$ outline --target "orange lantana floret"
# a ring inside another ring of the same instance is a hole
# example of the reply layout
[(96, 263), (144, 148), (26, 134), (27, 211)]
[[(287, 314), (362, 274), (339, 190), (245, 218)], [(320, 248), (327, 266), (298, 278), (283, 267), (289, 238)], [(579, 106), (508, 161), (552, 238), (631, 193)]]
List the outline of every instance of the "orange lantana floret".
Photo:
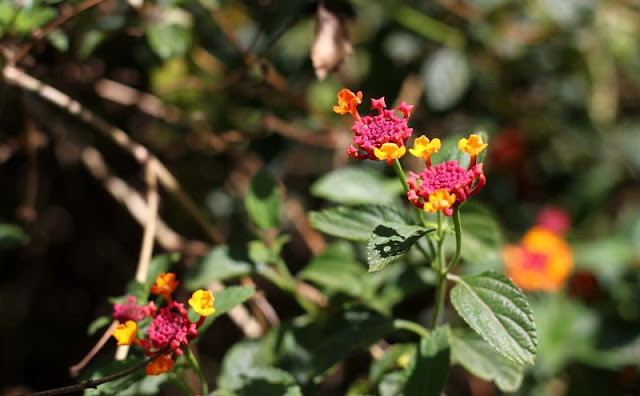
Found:
[(379, 148), (374, 148), (374, 156), (380, 160), (386, 160), (389, 165), (391, 165), (394, 159), (398, 159), (402, 157), (406, 152), (406, 146), (399, 146), (394, 143), (385, 143)]
[(151, 286), (150, 291), (153, 294), (162, 294), (164, 295), (172, 293), (175, 290), (179, 283), (179, 281), (176, 281), (174, 273), (161, 273), (156, 279), (156, 284)]
[(199, 314), (206, 317), (214, 313), (216, 309), (212, 306), (215, 300), (210, 290), (198, 290), (193, 293), (191, 298), (188, 301), (189, 305)]
[(337, 95), (338, 99), (338, 105), (333, 107), (333, 111), (339, 114), (343, 115), (349, 113), (355, 118), (357, 118), (357, 106), (362, 103), (362, 99), (363, 95), (361, 91), (358, 91), (356, 95), (350, 90), (345, 88), (340, 91)]
[(130, 345), (136, 339), (136, 335), (138, 328), (136, 322), (130, 320), (118, 325), (113, 332), (113, 336), (117, 341), (117, 345)]
[(489, 144), (484, 143), (480, 135), (471, 134), (468, 139), (464, 138), (460, 139), (458, 143), (458, 148), (462, 151), (469, 154), (471, 157), (475, 157), (481, 153)]
[(159, 375), (166, 372), (170, 371), (174, 366), (174, 362), (172, 358), (165, 355), (161, 355), (154, 360), (146, 366), (145, 370), (147, 375), (153, 375), (151, 376)]
[(453, 211), (452, 207), (455, 202), (456, 198), (455, 194), (450, 193), (445, 189), (439, 189), (430, 194), (428, 202), (425, 202), (424, 206), (424, 210), (428, 212), (442, 211), (447, 215), (451, 215), (448, 213)]
[(526, 291), (556, 291), (563, 288), (573, 266), (573, 253), (568, 243), (560, 236), (545, 228), (538, 226), (534, 226), (524, 236), (519, 245), (510, 245), (503, 248), (502, 257), (507, 269), (507, 273), (518, 286)]

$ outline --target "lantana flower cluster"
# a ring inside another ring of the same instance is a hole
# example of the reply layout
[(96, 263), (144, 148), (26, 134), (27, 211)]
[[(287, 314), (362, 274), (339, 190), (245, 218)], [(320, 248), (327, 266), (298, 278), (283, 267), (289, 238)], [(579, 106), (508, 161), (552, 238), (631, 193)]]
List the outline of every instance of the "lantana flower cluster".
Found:
[[(433, 166), (431, 162), (431, 155), (437, 153), (441, 147), (441, 141), (437, 138), (430, 139), (423, 135), (414, 140), (413, 147), (408, 151), (414, 156), (425, 160), (425, 169), (419, 173), (409, 172), (407, 198), (415, 206), (428, 212), (440, 211), (447, 216), (451, 216), (455, 207), (480, 190), (486, 182), (482, 163), (477, 163), (477, 156), (488, 146), (479, 135), (472, 134), (467, 138), (459, 139), (458, 148), (470, 156), (470, 165), (465, 169), (454, 159)], [(389, 165), (406, 154), (405, 142), (412, 136), (413, 129), (408, 127), (408, 121), (414, 106), (403, 102), (397, 108), (403, 115), (402, 119), (395, 116), (395, 110), (386, 110), (385, 98), (371, 99), (371, 110), (377, 110), (378, 114), (374, 116), (369, 115), (361, 117), (357, 110), (357, 106), (362, 103), (362, 91), (355, 94), (346, 88), (338, 92), (338, 105), (333, 108), (334, 112), (344, 115), (348, 113), (355, 119), (351, 129), (354, 133), (353, 143), (347, 150), (348, 154), (358, 159), (385, 160)]]
[[(192, 309), (200, 315), (198, 321), (194, 323), (190, 321), (184, 304), (174, 301), (171, 295), (179, 284), (174, 273), (162, 273), (157, 278), (155, 283), (150, 289), (151, 294), (162, 295), (168, 305), (158, 309), (153, 301), (144, 306), (137, 305), (135, 297), (129, 297), (125, 303), (115, 303), (113, 317), (120, 322), (112, 334), (120, 346), (134, 344), (143, 348), (146, 355), (151, 356), (168, 347), (168, 351), (155, 359), (147, 365), (146, 370), (147, 375), (158, 375), (171, 370), (174, 365), (175, 357), (184, 354), (182, 348), (187, 346), (189, 342), (197, 337), (199, 328), (207, 317), (215, 312), (213, 294), (207, 290), (198, 290), (194, 292), (188, 302)], [(137, 335), (139, 327), (138, 323), (148, 317), (152, 318), (146, 331), (146, 337), (139, 339)]]
[(551, 292), (560, 290), (564, 287), (573, 267), (573, 251), (563, 236), (571, 224), (569, 218), (565, 211), (555, 208), (546, 208), (539, 213), (535, 225), (526, 232), (520, 242), (514, 245), (508, 245), (503, 248), (502, 255), (508, 274), (519, 287), (526, 291), (538, 291)]

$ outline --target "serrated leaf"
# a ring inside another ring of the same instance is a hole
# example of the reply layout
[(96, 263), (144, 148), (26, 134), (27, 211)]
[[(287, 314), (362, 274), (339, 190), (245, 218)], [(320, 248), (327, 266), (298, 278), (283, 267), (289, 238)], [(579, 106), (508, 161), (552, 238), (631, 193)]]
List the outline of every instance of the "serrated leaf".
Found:
[(345, 167), (333, 171), (316, 181), (311, 187), (311, 192), (313, 196), (341, 204), (353, 205), (362, 204), (377, 204), (394, 201), (402, 191), (400, 183), (396, 180), (385, 178), (382, 173), (374, 170), (361, 167)]
[(301, 279), (309, 281), (321, 286), (328, 290), (341, 292), (351, 296), (358, 297), (362, 295), (364, 288), (366, 271), (360, 264), (355, 261), (355, 256), (352, 246), (345, 242), (339, 242), (330, 245), (325, 251), (316, 257), (301, 271), (296, 275)]
[(25, 244), (29, 242), (29, 236), (18, 226), (12, 224), (4, 223), (0, 223), (0, 252), (14, 248)]
[(367, 241), (370, 237), (372, 232), (378, 225), (388, 223), (402, 223), (409, 224), (410, 220), (407, 215), (399, 209), (387, 206), (379, 205), (360, 205), (352, 207), (342, 206), (309, 213), (309, 218), (311, 225), (318, 230), (330, 235), (354, 241)]
[(405, 255), (417, 240), (433, 229), (403, 224), (393, 223), (388, 223), (375, 228), (371, 236), (367, 245), (367, 260), (369, 267), (369, 272), (377, 271), (383, 268), (391, 262), (400, 258)]
[(280, 193), (276, 181), (267, 170), (263, 168), (254, 175), (251, 181), (245, 200), (245, 206), (249, 215), (256, 226), (263, 230), (271, 228), (277, 228), (279, 224), (280, 212)]
[(188, 270), (185, 276), (185, 288), (189, 290), (193, 290), (204, 287), (209, 283), (213, 281), (223, 281), (236, 278), (251, 273), (253, 267), (250, 263), (232, 258), (230, 255), (228, 246), (224, 245), (215, 247), (210, 251)]
[(256, 364), (256, 358), (261, 347), (260, 343), (255, 340), (246, 340), (234, 344), (225, 355), (222, 362), (220, 374), (218, 378), (218, 387), (225, 389), (236, 389), (241, 387), (243, 382), (241, 377), (243, 372), (245, 372)]
[(418, 348), (406, 371), (407, 375), (407, 381), (405, 387), (404, 395), (411, 396), (439, 396), (446, 385), (450, 363), (449, 327), (438, 327), (427, 336), (421, 338)]
[(522, 382), (524, 369), (523, 365), (514, 362), (504, 357), (485, 341), (474, 332), (470, 330), (454, 331), (450, 338), (452, 357), (453, 362), (458, 363), (475, 376), (485, 380), (494, 382), (498, 388), (504, 392), (514, 392), (519, 388)]
[(459, 277), (453, 278), (457, 283), (451, 291), (451, 301), (454, 307), (463, 319), (484, 339), (507, 358), (517, 363), (523, 364), (528, 363), (533, 364), (536, 353), (537, 340), (536, 333), (536, 328), (530, 307), (522, 291), (508, 278), (501, 274), (493, 272), (485, 272), (478, 275)]
[(300, 388), (296, 383), (295, 378), (290, 374), (280, 369), (273, 367), (252, 367), (241, 373), (243, 383), (241, 387), (234, 390), (236, 395), (241, 396), (253, 396), (257, 395), (266, 396), (302, 396), (302, 392)]
[(256, 292), (255, 288), (240, 286), (231, 286), (213, 294), (215, 299), (214, 304), (215, 311), (213, 315), (208, 316), (198, 330), (200, 336), (204, 333), (207, 328), (212, 324), (214, 320), (226, 313), (236, 306), (243, 303), (253, 296)]
[(469, 87), (471, 80), (471, 75), (469, 66), (467, 61), (465, 55), (461, 52), (447, 48), (442, 48), (433, 53), (424, 64), (421, 71), (425, 90), (426, 100), (430, 108), (439, 111), (447, 110), (454, 106), (463, 96)]

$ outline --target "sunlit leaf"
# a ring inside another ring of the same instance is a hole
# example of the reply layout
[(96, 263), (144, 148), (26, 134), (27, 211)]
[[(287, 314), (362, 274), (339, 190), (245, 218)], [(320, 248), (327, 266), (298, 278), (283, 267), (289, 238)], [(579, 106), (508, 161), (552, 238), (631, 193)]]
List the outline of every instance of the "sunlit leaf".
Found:
[(486, 272), (482, 274), (455, 278), (457, 283), (451, 291), (451, 302), (462, 318), (483, 338), (504, 356), (513, 361), (520, 364), (533, 363), (536, 354), (537, 338), (535, 325), (530, 307), (522, 291), (509, 279), (504, 275), (492, 272)]
[(310, 212), (309, 217), (311, 224), (316, 229), (333, 236), (356, 241), (367, 241), (371, 236), (372, 231), (379, 225), (389, 223), (404, 223), (409, 224), (410, 220), (407, 215), (397, 208), (379, 205), (359, 205), (354, 207), (341, 206), (320, 211), (314, 212)]
[(417, 241), (428, 232), (433, 231), (433, 229), (403, 224), (390, 223), (376, 227), (367, 245), (367, 260), (370, 272), (377, 271), (383, 268), (388, 264), (404, 256)]

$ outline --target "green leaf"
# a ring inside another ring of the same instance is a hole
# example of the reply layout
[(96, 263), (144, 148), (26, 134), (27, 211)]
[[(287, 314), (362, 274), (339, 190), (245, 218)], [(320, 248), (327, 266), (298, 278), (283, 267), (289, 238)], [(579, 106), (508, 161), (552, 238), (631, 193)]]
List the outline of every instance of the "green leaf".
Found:
[(100, 316), (92, 321), (89, 326), (87, 332), (88, 335), (91, 336), (95, 334), (100, 329), (105, 327), (111, 323), (114, 319), (111, 318), (107, 316)]
[(578, 356), (586, 356), (592, 350), (596, 343), (596, 335), (599, 325), (599, 319), (596, 312), (561, 294), (555, 295), (545, 295), (532, 301), (532, 308), (536, 322), (538, 341), (538, 357), (536, 363), (536, 370), (547, 375), (553, 375), (561, 371), (568, 364), (575, 361)]
[(404, 367), (401, 363), (401, 360), (412, 358), (416, 350), (416, 345), (412, 344), (394, 344), (389, 347), (381, 358), (372, 362), (369, 372), (369, 379), (374, 383), (380, 382), (384, 374), (392, 370)]
[(410, 224), (410, 218), (399, 209), (387, 206), (379, 205), (360, 205), (352, 207), (342, 206), (309, 213), (309, 218), (311, 225), (318, 230), (330, 235), (354, 241), (367, 241), (370, 237), (372, 232), (378, 225), (388, 223), (401, 223)]
[(241, 387), (243, 383), (242, 374), (251, 368), (262, 363), (262, 365), (268, 365), (273, 364), (273, 359), (263, 360), (260, 356), (260, 351), (262, 347), (260, 341), (252, 340), (245, 340), (234, 344), (225, 355), (222, 362), (220, 374), (218, 378), (218, 387), (225, 389), (237, 389)]
[(378, 392), (380, 396), (404, 396), (403, 390), (406, 380), (404, 372), (400, 371), (396, 371), (388, 374), (384, 375), (380, 382), (378, 386)]
[(0, 252), (7, 250), (12, 249), (19, 246), (27, 244), (29, 241), (29, 236), (19, 227), (15, 225), (6, 223), (0, 223)]
[(457, 283), (451, 291), (451, 302), (460, 315), (478, 334), (507, 358), (519, 364), (533, 363), (536, 353), (537, 340), (536, 335), (536, 328), (530, 307), (523, 293), (512, 281), (502, 274), (491, 272), (485, 272), (478, 275), (453, 278)]
[(290, 374), (280, 369), (273, 367), (252, 367), (241, 373), (243, 383), (241, 387), (234, 390), (236, 395), (241, 396), (253, 396), (257, 395), (266, 396), (302, 396), (302, 392), (300, 388), (296, 383), (295, 378)]
[(152, 49), (161, 59), (166, 60), (185, 55), (191, 46), (192, 37), (190, 28), (186, 26), (178, 24), (170, 24), (161, 26), (151, 26), (147, 31), (146, 37), (149, 44)]
[(316, 181), (311, 187), (311, 192), (313, 196), (341, 204), (353, 205), (362, 204), (378, 204), (394, 201), (402, 191), (400, 183), (395, 179), (388, 179), (383, 176), (382, 172), (360, 167), (345, 167), (333, 171)]
[(15, 18), (13, 25), (13, 29), (17, 32), (25, 35), (42, 26), (56, 17), (58, 13), (56, 8), (47, 6), (38, 5), (26, 6), (20, 10)]
[(339, 242), (330, 245), (325, 251), (316, 257), (301, 271), (296, 275), (301, 279), (307, 280), (324, 287), (326, 289), (341, 292), (351, 296), (358, 297), (362, 295), (365, 281), (366, 271), (360, 264), (355, 261), (355, 256), (352, 246), (345, 242)]
[(49, 42), (57, 49), (61, 52), (66, 52), (69, 47), (69, 40), (67, 36), (61, 29), (56, 29), (48, 33), (46, 37)]
[(418, 349), (406, 370), (407, 376), (407, 381), (405, 387), (404, 395), (411, 396), (439, 396), (446, 385), (450, 363), (449, 327), (440, 327), (432, 331), (428, 336), (421, 338)]
[(469, 87), (471, 80), (471, 72), (465, 55), (461, 52), (447, 48), (442, 48), (433, 53), (424, 64), (421, 71), (425, 90), (426, 101), (431, 109), (438, 111), (448, 110), (458, 103)]
[(375, 228), (371, 236), (367, 245), (367, 261), (369, 265), (369, 272), (377, 271), (383, 268), (391, 262), (400, 258), (405, 255), (417, 240), (434, 229), (395, 223), (388, 223)]
[(263, 230), (271, 228), (277, 228), (279, 225), (281, 199), (279, 190), (275, 180), (266, 169), (263, 168), (254, 175), (251, 181), (245, 200), (245, 205), (250, 217), (257, 227)]
[(453, 332), (450, 338), (452, 357), (453, 362), (458, 363), (475, 376), (485, 380), (494, 382), (499, 389), (504, 392), (514, 392), (519, 388), (522, 382), (524, 366), (507, 359), (499, 353), (490, 345), (474, 332), (469, 330), (459, 330)]
[(188, 290), (193, 290), (204, 287), (212, 281), (223, 281), (236, 278), (251, 273), (253, 267), (250, 263), (232, 258), (230, 255), (228, 246), (224, 245), (215, 247), (210, 251), (188, 270), (185, 276), (185, 288)]
[(214, 320), (226, 313), (236, 306), (243, 303), (253, 296), (256, 292), (255, 288), (240, 286), (230, 286), (221, 291), (214, 293), (214, 299), (215, 297), (214, 306), (215, 310), (214, 314), (208, 316), (198, 330), (199, 335), (203, 334), (208, 327), (212, 324)]

